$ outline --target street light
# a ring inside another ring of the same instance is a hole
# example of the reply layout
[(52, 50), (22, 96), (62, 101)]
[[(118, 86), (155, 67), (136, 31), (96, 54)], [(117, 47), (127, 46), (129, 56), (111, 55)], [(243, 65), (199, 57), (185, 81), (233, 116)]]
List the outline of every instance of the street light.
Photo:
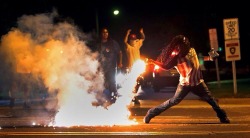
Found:
[(120, 14), (119, 13), (119, 10), (114, 10), (113, 14), (116, 15)]

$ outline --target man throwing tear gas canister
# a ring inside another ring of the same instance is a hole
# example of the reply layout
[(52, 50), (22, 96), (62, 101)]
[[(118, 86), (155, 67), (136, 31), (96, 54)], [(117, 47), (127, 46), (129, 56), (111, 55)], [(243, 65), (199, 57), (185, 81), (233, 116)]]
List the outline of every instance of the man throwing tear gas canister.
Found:
[(147, 113), (144, 118), (144, 123), (149, 123), (151, 119), (160, 114), (171, 107), (180, 103), (184, 99), (186, 95), (190, 92), (198, 96), (209, 104), (217, 114), (217, 116), (221, 123), (231, 123), (227, 116), (225, 111), (222, 109), (220, 107), (216, 101), (211, 95), (211, 93), (205, 83), (202, 74), (197, 55), (195, 49), (191, 47), (189, 39), (183, 35), (176, 35), (171, 41), (162, 51), (160, 55), (158, 56), (156, 61), (151, 59), (148, 60), (148, 63), (157, 65), (164, 69), (168, 70), (175, 67), (180, 75), (179, 82), (174, 96), (161, 104), (153, 108), (149, 109)]

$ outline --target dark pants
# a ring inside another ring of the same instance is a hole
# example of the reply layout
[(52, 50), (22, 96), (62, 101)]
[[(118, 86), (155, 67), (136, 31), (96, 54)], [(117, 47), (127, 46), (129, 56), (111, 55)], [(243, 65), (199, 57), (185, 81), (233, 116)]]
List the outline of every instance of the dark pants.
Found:
[(175, 95), (171, 98), (159, 105), (154, 108), (152, 108), (148, 111), (147, 115), (151, 117), (151, 118), (158, 115), (164, 111), (175, 105), (179, 104), (186, 96), (189, 92), (191, 92), (207, 102), (207, 103), (211, 105), (214, 110), (219, 118), (222, 118), (226, 116), (225, 111), (220, 108), (215, 99), (211, 96), (211, 92), (208, 89), (208, 88), (204, 82), (203, 82), (196, 86), (186, 86), (178, 85)]
[(116, 81), (115, 76), (116, 78), (115, 74), (116, 76), (116, 68), (114, 67), (115, 68), (110, 68), (105, 70), (105, 75), (104, 73), (105, 77), (105, 88), (109, 90), (111, 92), (115, 92), (115, 93), (117, 92)]

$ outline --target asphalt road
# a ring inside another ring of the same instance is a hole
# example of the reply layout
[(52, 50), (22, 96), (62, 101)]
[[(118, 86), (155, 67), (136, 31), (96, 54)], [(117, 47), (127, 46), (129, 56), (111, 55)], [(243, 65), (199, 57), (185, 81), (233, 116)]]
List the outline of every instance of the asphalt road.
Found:
[[(134, 125), (122, 126), (117, 125), (111, 126), (86, 126), (64, 127), (49, 127), (47, 124), (51, 121), (51, 117), (54, 113), (46, 110), (40, 105), (33, 105), (32, 109), (25, 110), (20, 106), (15, 106), (12, 110), (6, 106), (0, 106), (0, 137), (4, 137), (8, 138), (13, 137), (24, 138), (35, 137), (51, 137), (56, 138), (81, 137), (88, 138), (101, 137), (105, 138), (107, 137), (111, 138), (115, 137), (124, 138), (133, 138), (140, 137), (151, 138), (172, 137), (177, 138), (192, 137), (204, 137), (202, 138), (220, 137), (231, 138), (236, 137), (241, 138), (250, 136), (250, 99), (246, 98), (231, 98), (227, 99), (219, 99), (219, 103), (222, 108), (226, 110), (231, 121), (231, 124), (221, 124), (217, 118), (215, 113), (207, 103), (198, 99), (189, 99), (183, 100), (180, 104), (173, 107), (151, 120), (150, 124), (144, 124), (142, 121), (144, 116), (149, 108), (159, 104), (164, 100), (141, 100), (141, 106), (129, 106), (131, 113), (131, 118), (136, 119), (138, 124)], [(12, 116), (7, 116), (11, 113)]]

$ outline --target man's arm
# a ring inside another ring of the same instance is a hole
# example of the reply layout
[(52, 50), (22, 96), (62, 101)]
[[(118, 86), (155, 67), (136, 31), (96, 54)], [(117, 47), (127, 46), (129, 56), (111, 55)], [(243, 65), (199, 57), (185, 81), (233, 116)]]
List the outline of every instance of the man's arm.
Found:
[(173, 68), (175, 66), (173, 64), (169, 65), (164, 65), (162, 62), (156, 61), (152, 59), (148, 59), (147, 62), (148, 64), (152, 64), (156, 65), (165, 70), (169, 70)]
[(147, 62), (148, 64), (152, 64), (157, 65), (161, 67), (163, 66), (163, 63), (156, 61), (152, 59), (148, 59)]
[(117, 58), (118, 58), (117, 63), (118, 68), (122, 68), (123, 64), (122, 63), (122, 56), (123, 56), (121, 48), (118, 42), (114, 40), (113, 39), (114, 46), (116, 47), (114, 47), (116, 52)]
[(126, 47), (128, 44), (128, 37), (131, 31), (131, 29), (128, 29), (126, 35), (125, 34), (124, 41)]
[(145, 35), (143, 29), (143, 28), (140, 29), (141, 38), (144, 42), (145, 39)]

